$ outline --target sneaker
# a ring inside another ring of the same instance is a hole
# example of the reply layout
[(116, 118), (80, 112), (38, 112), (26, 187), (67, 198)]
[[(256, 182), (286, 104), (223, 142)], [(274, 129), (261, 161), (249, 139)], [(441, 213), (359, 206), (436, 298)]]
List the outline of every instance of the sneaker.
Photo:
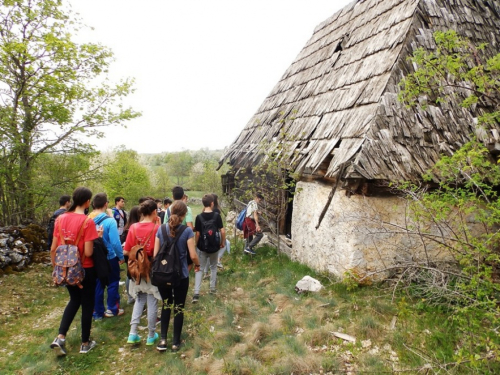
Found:
[(173, 352), (175, 352), (179, 350), (181, 345), (182, 344), (173, 344), (171, 348)]
[(166, 340), (160, 340), (156, 348), (157, 348), (158, 351), (162, 352), (167, 350)]
[(193, 297), (192, 302), (193, 304), (198, 302), (199, 300), (199, 294), (195, 294)]
[(217, 290), (215, 289), (210, 289), (210, 292), (208, 293), (213, 294), (217, 294)]
[(128, 298), (127, 300), (127, 304), (129, 305), (133, 305), (135, 303), (135, 299), (133, 298)]
[(94, 318), (94, 321), (98, 322), (96, 321), (101, 321), (104, 319), (102, 318), (104, 317), (100, 316), (101, 317), (97, 316), (92, 317)]
[(56, 349), (56, 347), (59, 351), (58, 355), (63, 355), (63, 356), (67, 354), (65, 347), (65, 339), (61, 339), (58, 337), (56, 337), (50, 346), (51, 349)]
[(223, 269), (224, 268), (222, 263), (220, 262), (218, 262), (217, 265), (218, 268)]
[(122, 309), (118, 309), (118, 311), (116, 315), (110, 310), (109, 309), (105, 311), (104, 316), (108, 318), (116, 316), (120, 316), (124, 314), (124, 310)]
[(150, 346), (154, 344), (159, 337), (158, 333), (155, 332), (154, 336), (152, 337), (148, 337), (146, 343), (146, 345)]
[(80, 354), (85, 354), (89, 352), (91, 350), (97, 345), (95, 341), (89, 341), (89, 343), (85, 345), (85, 344), (82, 343), (80, 350)]
[(245, 247), (244, 252), (249, 254), (252, 255), (256, 255), (256, 253), (250, 248), (246, 248)]
[(140, 343), (141, 339), (139, 335), (135, 334), (129, 334), (127, 342), (129, 344), (136, 344)]

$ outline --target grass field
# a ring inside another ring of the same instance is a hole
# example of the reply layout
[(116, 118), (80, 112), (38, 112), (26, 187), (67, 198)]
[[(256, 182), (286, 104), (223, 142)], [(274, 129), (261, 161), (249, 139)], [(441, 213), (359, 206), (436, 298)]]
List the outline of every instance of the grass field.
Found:
[[(67, 336), (68, 356), (60, 358), (48, 347), (55, 336), (68, 295), (65, 289), (51, 286), (50, 267), (42, 264), (32, 264), (27, 272), (7, 275), (0, 279), (0, 336), (3, 344), (0, 350), (0, 374), (293, 374), (362, 374), (473, 373), (465, 366), (438, 368), (439, 364), (453, 362), (454, 343), (460, 338), (445, 312), (420, 308), (417, 301), (401, 298), (392, 303), (389, 291), (381, 287), (357, 288), (350, 292), (346, 286), (277, 254), (273, 248), (263, 247), (253, 259), (243, 253), (241, 243), (233, 244), (231, 254), (224, 257), (224, 269), (218, 275), (218, 295), (208, 295), (208, 279), (203, 282), (200, 302), (196, 305), (191, 304), (194, 277), (191, 276), (183, 334), (184, 344), (179, 352), (159, 353), (144, 343), (134, 346), (126, 344), (132, 307), (124, 305), (125, 315), (93, 323), (92, 335), (99, 345), (87, 355), (78, 354), (80, 339), (79, 313)], [(319, 279), (325, 287), (318, 293), (297, 294), (294, 289), (295, 283), (306, 274)], [(355, 338), (355, 342), (336, 337), (334, 332), (347, 334)], [(491, 363), (491, 373), (499, 373), (498, 364)], [(146, 337), (146, 321), (144, 317), (141, 337)], [(170, 344), (172, 325), (167, 339)]]

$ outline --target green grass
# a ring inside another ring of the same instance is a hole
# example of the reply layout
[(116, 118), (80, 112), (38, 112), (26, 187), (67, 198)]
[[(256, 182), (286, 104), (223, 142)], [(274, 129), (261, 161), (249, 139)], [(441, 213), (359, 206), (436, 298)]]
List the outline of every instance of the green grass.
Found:
[[(230, 253), (224, 257), (224, 269), (218, 273), (218, 295), (209, 295), (208, 279), (203, 281), (200, 302), (195, 305), (190, 303), (194, 278), (191, 274), (182, 338), (185, 342), (180, 352), (159, 354), (153, 347), (126, 345), (126, 339), (129, 331), (132, 306), (124, 305), (125, 315), (93, 323), (92, 335), (99, 345), (87, 355), (78, 354), (80, 342), (80, 314), (75, 318), (67, 337), (69, 355), (64, 358), (56, 357), (49, 346), (55, 336), (68, 295), (64, 288), (55, 288), (50, 285), (50, 268), (40, 264), (32, 264), (27, 272), (7, 275), (0, 279), (0, 337), (4, 343), (0, 358), (0, 374), (77, 374), (122, 373), (147, 374), (284, 374), (344, 373), (351, 365), (361, 373), (389, 373), (393, 370), (404, 370), (408, 373), (417, 373), (426, 362), (425, 357), (441, 363), (453, 362), (454, 350), (460, 336), (445, 311), (413, 309), (414, 303), (408, 299), (403, 312), (388, 291), (374, 287), (364, 287), (351, 291), (330, 276), (318, 273), (281, 255), (269, 247), (258, 248), (256, 257), (244, 255), (242, 242), (235, 242)], [(316, 277), (326, 287), (318, 293), (295, 294), (294, 285), (305, 275)], [(356, 344), (345, 343), (331, 332), (342, 332), (356, 337)], [(446, 369), (450, 374), (469, 374), (471, 370), (465, 365)], [(388, 329), (394, 316), (398, 316), (395, 330)], [(491, 374), (500, 371), (497, 363), (491, 363)], [(346, 362), (346, 351), (352, 354), (351, 360)], [(170, 343), (173, 326), (171, 322), (168, 339)], [(147, 326), (144, 318), (140, 326)], [(145, 331), (140, 331), (140, 336), (145, 337)]]

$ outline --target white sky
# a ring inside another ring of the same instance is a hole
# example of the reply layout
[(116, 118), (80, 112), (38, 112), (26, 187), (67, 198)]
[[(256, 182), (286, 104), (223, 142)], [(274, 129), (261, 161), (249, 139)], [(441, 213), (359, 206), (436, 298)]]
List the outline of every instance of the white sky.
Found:
[(115, 82), (120, 78), (135, 77), (137, 91), (126, 100), (134, 109), (143, 113), (142, 117), (129, 121), (126, 129), (114, 127), (106, 129), (106, 140), (95, 142), (102, 151), (122, 145), (142, 153), (158, 153), (205, 148), (223, 149), (232, 143), (306, 43), (317, 25), (348, 4), (352, 0), (144, 0), (139, 3), (135, 0), (69, 0), (74, 10), (80, 14), (85, 24), (94, 27), (94, 31), (87, 31), (77, 39), (89, 42), (99, 42), (113, 50), (116, 60), (110, 67), (110, 76)]

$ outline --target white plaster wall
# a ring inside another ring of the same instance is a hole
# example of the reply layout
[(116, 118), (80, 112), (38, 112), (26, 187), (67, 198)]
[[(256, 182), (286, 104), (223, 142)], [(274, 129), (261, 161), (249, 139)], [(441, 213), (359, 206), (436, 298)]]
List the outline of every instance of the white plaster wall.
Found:
[[(406, 200), (394, 196), (382, 197), (365, 197), (358, 195), (347, 197), (344, 190), (337, 189), (320, 226), (316, 229), (320, 215), (327, 202), (332, 186), (318, 182), (299, 182), (293, 205), (292, 236), (293, 246), (291, 258), (320, 271), (326, 271), (342, 277), (348, 269), (360, 276), (389, 268), (395, 264), (411, 260), (417, 260), (429, 257), (449, 257), (431, 243), (424, 248), (419, 237), (406, 234), (402, 228), (407, 227)], [(367, 282), (387, 276), (387, 271), (370, 276)]]

